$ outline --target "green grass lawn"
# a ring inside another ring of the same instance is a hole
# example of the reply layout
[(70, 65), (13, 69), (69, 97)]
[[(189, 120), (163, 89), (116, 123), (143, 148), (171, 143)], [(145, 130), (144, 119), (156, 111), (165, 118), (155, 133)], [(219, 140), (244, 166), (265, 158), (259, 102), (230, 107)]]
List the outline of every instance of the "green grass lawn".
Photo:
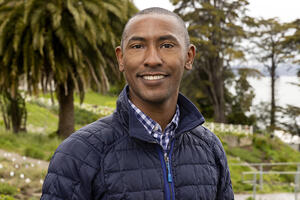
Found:
[(50, 160), (51, 157), (53, 153), (58, 146), (62, 141), (63, 140), (57, 137), (50, 137), (47, 135), (36, 133), (29, 133), (31, 132), (24, 133), (14, 134), (11, 132), (5, 131), (2, 127), (0, 130), (0, 145), (1, 149), (18, 153), (25, 156), (36, 158), (44, 160)]
[[(85, 94), (85, 95), (83, 103), (84, 103), (101, 106), (106, 106), (114, 108), (116, 107), (116, 104), (117, 96), (114, 96), (104, 95), (91, 91), (87, 91)], [(42, 94), (42, 93), (38, 96), (48, 98), (49, 98), (50, 100), (51, 96), (48, 92), (47, 94)], [(79, 95), (77, 95), (76, 92), (74, 96), (75, 102), (79, 103), (80, 101)], [(56, 98), (54, 93), (54, 99), (56, 102)]]
[[(114, 108), (116, 107), (116, 103), (117, 97), (112, 96), (102, 95), (101, 94), (89, 91), (85, 94), (85, 97), (83, 102), (89, 104), (102, 106), (106, 106)], [(75, 102), (80, 102), (78, 95), (75, 95)]]
[(35, 132), (39, 132), (44, 134), (48, 134), (53, 132), (57, 130), (58, 119), (58, 115), (50, 110), (44, 107), (34, 103), (26, 103), (27, 115), (27, 124), (28, 128)]
[[(267, 136), (260, 135), (250, 136), (250, 138), (252, 141), (252, 145), (241, 147), (230, 147), (223, 141), (224, 148), (228, 157), (228, 161), (230, 168), (233, 188), (235, 192), (239, 193), (244, 192), (252, 192), (253, 187), (248, 183), (242, 183), (242, 172), (250, 171), (250, 167), (240, 166), (235, 166), (230, 164), (242, 162), (253, 163), (267, 163), (290, 162), (300, 162), (300, 153), (282, 142), (277, 138), (271, 138)], [(261, 193), (282, 192), (293, 192), (294, 175), (263, 175), (263, 182), (264, 180), (263, 190), (259, 191), (258, 185), (256, 190)], [(294, 165), (292, 166), (282, 166), (264, 167), (264, 171), (296, 171), (298, 166)], [(246, 175), (243, 180), (253, 180), (253, 175)], [(229, 133), (218, 133), (219, 137), (225, 134), (231, 134)], [(255, 170), (260, 170), (257, 166)], [(260, 178), (257, 174), (257, 180)]]

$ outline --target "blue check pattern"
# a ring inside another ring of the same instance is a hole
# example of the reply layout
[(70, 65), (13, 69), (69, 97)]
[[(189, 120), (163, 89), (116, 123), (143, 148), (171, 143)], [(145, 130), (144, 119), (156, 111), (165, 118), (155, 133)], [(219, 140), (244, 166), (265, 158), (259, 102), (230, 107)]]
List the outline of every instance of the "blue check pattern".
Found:
[(178, 126), (179, 119), (180, 113), (178, 103), (176, 106), (176, 111), (171, 121), (166, 127), (163, 134), (160, 125), (145, 114), (138, 108), (128, 99), (129, 103), (134, 111), (135, 114), (137, 118), (142, 124), (150, 135), (152, 135), (161, 146), (166, 154), (169, 150), (169, 143), (172, 138), (174, 135), (175, 131)]

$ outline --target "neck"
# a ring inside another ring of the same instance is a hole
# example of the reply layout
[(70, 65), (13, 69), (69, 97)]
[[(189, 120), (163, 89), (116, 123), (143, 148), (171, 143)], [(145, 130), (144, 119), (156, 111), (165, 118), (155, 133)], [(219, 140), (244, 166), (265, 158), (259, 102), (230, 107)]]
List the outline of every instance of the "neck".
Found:
[(136, 106), (148, 116), (153, 120), (155, 121), (161, 126), (162, 130), (163, 131), (170, 122), (172, 119), (176, 111), (177, 99), (178, 98), (174, 98), (172, 99), (162, 103), (144, 102), (132, 101), (135, 105)]

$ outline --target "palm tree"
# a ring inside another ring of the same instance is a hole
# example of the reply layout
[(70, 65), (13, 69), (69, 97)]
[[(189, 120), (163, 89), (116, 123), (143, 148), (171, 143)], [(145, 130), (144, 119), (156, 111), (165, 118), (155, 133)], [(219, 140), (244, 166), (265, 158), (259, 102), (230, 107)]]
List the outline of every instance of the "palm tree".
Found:
[[(45, 1), (37, 0), (4, 0), (0, 5), (0, 87), (6, 85), (13, 91), (16, 91), (21, 77), (26, 84), (29, 94), (38, 94), (40, 87), (45, 91), (49, 91), (55, 90), (59, 104), (59, 117), (58, 134), (63, 137), (66, 137), (74, 131), (74, 108), (73, 99), (74, 91), (77, 91), (82, 102), (85, 90), (90, 84), (92, 80), (100, 91), (106, 91), (109, 86), (109, 82), (106, 72), (110, 67), (114, 67), (111, 61), (107, 61), (104, 55), (107, 55), (109, 51), (113, 51), (117, 37), (115, 28), (121, 29), (127, 20), (130, 12), (136, 12), (130, 0), (49, 0)], [(10, 80), (15, 80), (13, 85)]]

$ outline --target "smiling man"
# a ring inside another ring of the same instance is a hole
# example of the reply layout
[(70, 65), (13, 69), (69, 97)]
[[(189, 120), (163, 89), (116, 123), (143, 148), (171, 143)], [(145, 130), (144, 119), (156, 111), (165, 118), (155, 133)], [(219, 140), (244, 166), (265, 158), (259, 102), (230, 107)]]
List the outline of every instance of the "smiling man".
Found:
[(161, 8), (150, 8), (139, 12), (129, 20), (123, 32), (121, 46), (115, 48), (120, 70), (124, 73), (128, 84), (121, 93), (117, 102), (117, 109), (113, 114), (97, 121), (79, 130), (68, 138), (59, 146), (50, 163), (48, 173), (44, 182), (42, 199), (57, 199), (154, 200), (228, 200), (234, 199), (226, 156), (219, 140), (215, 135), (202, 126), (204, 119), (195, 106), (179, 92), (180, 83), (185, 70), (191, 70), (195, 54), (195, 46), (189, 43), (189, 37), (183, 21), (178, 15)]

